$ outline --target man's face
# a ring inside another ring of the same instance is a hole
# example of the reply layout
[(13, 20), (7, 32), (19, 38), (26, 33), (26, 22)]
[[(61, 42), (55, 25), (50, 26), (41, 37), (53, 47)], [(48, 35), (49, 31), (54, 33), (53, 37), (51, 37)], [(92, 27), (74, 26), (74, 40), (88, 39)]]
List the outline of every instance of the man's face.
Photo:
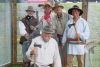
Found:
[(28, 10), (30, 11), (27, 11), (27, 13), (30, 17), (31, 16), (36, 12), (32, 11)]
[(44, 8), (44, 12), (47, 14), (51, 12), (52, 10), (53, 9), (49, 6), (47, 6)]
[(58, 14), (62, 12), (62, 8), (60, 7), (56, 7), (54, 10), (54, 12)]
[(76, 9), (73, 9), (72, 12), (73, 17), (79, 17), (80, 12)]
[(51, 33), (42, 33), (42, 37), (45, 42), (48, 42), (50, 39), (52, 35)]

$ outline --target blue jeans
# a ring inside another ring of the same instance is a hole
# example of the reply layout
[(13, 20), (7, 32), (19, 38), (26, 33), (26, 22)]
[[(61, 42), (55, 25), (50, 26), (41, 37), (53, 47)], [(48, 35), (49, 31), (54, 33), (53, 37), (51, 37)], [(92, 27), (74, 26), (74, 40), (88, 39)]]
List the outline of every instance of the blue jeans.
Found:
[(26, 55), (26, 53), (30, 45), (30, 42), (29, 41), (25, 41), (22, 46), (22, 50), (23, 58), (24, 61), (29, 61)]

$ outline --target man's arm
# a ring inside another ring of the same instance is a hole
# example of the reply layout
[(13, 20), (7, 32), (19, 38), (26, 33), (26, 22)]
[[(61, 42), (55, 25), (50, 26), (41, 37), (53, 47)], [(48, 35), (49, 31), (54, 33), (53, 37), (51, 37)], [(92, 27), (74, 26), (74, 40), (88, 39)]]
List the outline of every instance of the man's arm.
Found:
[(25, 28), (26, 28), (22, 21), (19, 21), (19, 31), (22, 36), (23, 36), (28, 33), (26, 31)]
[(62, 41), (62, 45), (63, 47), (66, 42), (67, 40), (67, 33), (68, 29), (68, 25), (67, 23), (63, 34)]
[(89, 25), (88, 27), (88, 22), (85, 22), (85, 25), (83, 33), (80, 33), (80, 39), (84, 41), (89, 39), (90, 34)]
[(26, 57), (27, 55), (28, 59), (33, 60), (31, 59), (33, 54), (34, 54), (34, 40), (32, 40), (31, 45), (29, 47), (27, 52), (26, 53)]
[(23, 22), (21, 21), (19, 21), (19, 31), (21, 35), (21, 36), (25, 36), (26, 39), (29, 39), (29, 35), (26, 30), (26, 28)]

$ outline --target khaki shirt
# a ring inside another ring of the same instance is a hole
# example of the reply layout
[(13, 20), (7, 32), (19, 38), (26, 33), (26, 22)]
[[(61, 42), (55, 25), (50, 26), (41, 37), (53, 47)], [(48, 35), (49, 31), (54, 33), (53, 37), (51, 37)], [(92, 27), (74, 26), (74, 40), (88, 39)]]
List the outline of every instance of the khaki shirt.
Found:
[(68, 20), (68, 15), (66, 13), (62, 12), (62, 16), (59, 20), (57, 16), (58, 15), (54, 15), (52, 19), (52, 22), (53, 26), (52, 24), (54, 31), (55, 29), (55, 33), (58, 34), (63, 35), (63, 33), (65, 29), (66, 24)]

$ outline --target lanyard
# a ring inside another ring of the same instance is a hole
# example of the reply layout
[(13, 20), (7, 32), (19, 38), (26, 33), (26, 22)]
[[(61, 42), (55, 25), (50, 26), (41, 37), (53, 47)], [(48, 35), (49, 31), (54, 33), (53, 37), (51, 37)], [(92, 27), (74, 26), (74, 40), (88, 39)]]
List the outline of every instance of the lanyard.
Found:
[(74, 27), (76, 33), (77, 40), (79, 44), (80, 39), (78, 35), (77, 34), (78, 34), (76, 26), (76, 22), (73, 21), (73, 24), (75, 24)]

